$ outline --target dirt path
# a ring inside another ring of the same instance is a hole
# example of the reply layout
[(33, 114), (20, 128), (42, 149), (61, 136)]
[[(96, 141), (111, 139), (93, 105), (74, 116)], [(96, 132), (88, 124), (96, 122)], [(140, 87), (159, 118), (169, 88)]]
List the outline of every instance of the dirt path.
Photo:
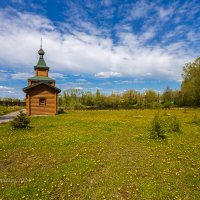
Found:
[[(14, 117), (16, 117), (19, 113), (21, 111), (14, 111), (16, 112), (12, 112), (8, 114), (1, 116), (0, 117), (0, 124), (3, 123), (9, 122), (10, 121), (14, 119)], [(22, 110), (25, 114), (25, 109), (23, 109)]]

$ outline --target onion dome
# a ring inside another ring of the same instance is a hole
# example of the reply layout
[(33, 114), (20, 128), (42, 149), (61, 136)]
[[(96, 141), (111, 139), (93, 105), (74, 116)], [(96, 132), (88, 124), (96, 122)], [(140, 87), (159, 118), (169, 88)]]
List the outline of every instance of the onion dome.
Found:
[(43, 57), (45, 53), (43, 49), (42, 50), (42, 46), (41, 46), (38, 52), (38, 53), (40, 56), (38, 62), (36, 66), (34, 66), (34, 69), (40, 68), (45, 69), (49, 69), (49, 67), (47, 66)]
[(43, 56), (45, 53), (43, 49), (41, 47), (39, 51), (38, 52), (38, 53), (40, 56), (40, 58), (43, 58)]

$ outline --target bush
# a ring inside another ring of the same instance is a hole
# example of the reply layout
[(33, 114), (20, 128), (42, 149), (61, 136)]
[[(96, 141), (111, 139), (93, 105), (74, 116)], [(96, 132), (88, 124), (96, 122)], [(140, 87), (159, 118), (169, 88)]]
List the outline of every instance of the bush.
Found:
[(152, 122), (150, 133), (150, 138), (155, 139), (163, 139), (167, 138), (167, 133), (180, 132), (181, 132), (181, 127), (180, 123), (177, 118), (176, 116), (168, 117), (162, 117), (158, 114), (160, 113), (156, 113), (156, 114)]
[(7, 114), (8, 113), (16, 111), (21, 109), (21, 107), (17, 106), (4, 106), (0, 105), (0, 116), (3, 115)]
[(59, 107), (58, 110), (58, 114), (60, 114), (64, 113), (64, 108), (63, 107)]
[(165, 124), (163, 120), (159, 114), (160, 113), (156, 113), (156, 114), (152, 122), (152, 126), (150, 132), (150, 138), (155, 139), (165, 139), (166, 137), (166, 129)]
[(195, 114), (192, 120), (192, 124), (193, 123), (197, 125), (200, 125), (200, 120), (197, 115), (198, 114)]
[(169, 117), (167, 121), (168, 125), (169, 132), (181, 132), (181, 127), (180, 123), (177, 118), (176, 116), (171, 116), (173, 117)]
[(74, 109), (77, 110), (85, 110), (86, 109), (86, 105), (85, 107), (84, 105), (80, 103), (76, 103), (74, 106)]
[(12, 122), (11, 120), (11, 124), (12, 128), (28, 128), (30, 123), (30, 119), (21, 111), (20, 111), (19, 115), (16, 116)]

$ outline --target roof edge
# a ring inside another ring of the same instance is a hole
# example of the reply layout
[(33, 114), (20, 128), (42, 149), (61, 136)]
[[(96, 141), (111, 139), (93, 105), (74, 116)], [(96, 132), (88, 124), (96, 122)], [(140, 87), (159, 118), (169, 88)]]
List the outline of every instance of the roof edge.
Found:
[(49, 67), (48, 66), (36, 65), (35, 67), (34, 65), (34, 69), (39, 69), (37, 68), (45, 69), (49, 69)]
[(42, 84), (46, 85), (52, 88), (53, 89), (57, 90), (58, 94), (59, 93), (62, 91), (60, 89), (47, 83), (43, 81), (40, 81), (40, 82), (27, 87), (23, 88), (23, 92), (27, 93), (26, 92), (26, 91), (32, 88)]
[(49, 77), (45, 76), (34, 76), (27, 79), (29, 82), (29, 80), (38, 81), (51, 81), (55, 82), (55, 80)]

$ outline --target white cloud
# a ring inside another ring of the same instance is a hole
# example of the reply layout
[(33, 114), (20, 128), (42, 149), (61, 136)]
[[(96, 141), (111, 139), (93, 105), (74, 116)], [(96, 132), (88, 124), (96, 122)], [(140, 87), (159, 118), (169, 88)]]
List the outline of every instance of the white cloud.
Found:
[(107, 82), (103, 82), (98, 85), (104, 86), (111, 85), (113, 83), (109, 81), (105, 81)]
[(4, 70), (0, 70), (0, 73), (6, 73), (8, 71)]
[(175, 82), (182, 83), (183, 81), (183, 79), (179, 79)]
[(26, 80), (31, 77), (35, 75), (34, 74), (28, 73), (19, 73), (21, 72), (17, 73), (11, 75), (12, 79), (17, 80)]
[(74, 87), (73, 89), (79, 90), (83, 90), (85, 88), (81, 87)]
[(159, 17), (162, 19), (166, 19), (165, 20), (169, 19), (169, 16), (174, 12), (174, 8), (172, 7), (171, 7), (167, 9), (162, 8), (164, 7), (160, 7), (158, 10)]
[[(142, 40), (148, 40), (154, 37), (155, 31), (153, 28), (148, 30), (142, 35), (137, 35), (128, 31), (123, 32), (119, 29), (116, 30), (119, 38), (118, 44), (114, 44), (111, 38), (104, 38), (98, 35), (102, 32), (97, 29), (93, 28), (91, 23), (86, 23), (83, 25), (92, 31), (88, 34), (76, 29), (72, 29), (73, 34), (66, 32), (61, 33), (58, 28), (48, 19), (42, 16), (26, 13), (22, 13), (12, 10), (0, 10), (0, 20), (1, 24), (0, 37), (0, 65), (3, 65), (10, 69), (14, 69), (19, 70), (22, 66), (24, 71), (28, 71), (33, 70), (33, 66), (37, 63), (38, 57), (37, 52), (39, 48), (41, 35), (43, 38), (43, 47), (46, 53), (45, 59), (48, 66), (55, 66), (50, 68), (63, 73), (54, 73), (53, 77), (62, 78), (64, 73), (70, 74), (94, 74), (98, 77), (104, 78), (124, 76), (142, 76), (152, 73), (151, 78), (163, 78), (176, 80), (181, 77), (182, 66), (187, 62), (193, 59), (192, 55), (184, 44), (177, 44), (161, 47), (159, 43), (152, 46), (146, 46)], [(25, 78), (28, 73), (17, 73), (11, 77), (15, 79)]]
[(86, 79), (76, 79), (77, 82), (86, 82)]
[(116, 77), (120, 77), (121, 75), (121, 73), (117, 72), (98, 72), (100, 73), (96, 73), (95, 76), (95, 77), (102, 78), (107, 78)]
[(81, 74), (75, 74), (72, 76), (77, 77), (81, 76)]
[(4, 86), (0, 86), (0, 95), (1, 99), (3, 97), (14, 97), (15, 96), (17, 92), (16, 92), (15, 88)]
[[(26, 80), (31, 77), (34, 76), (34, 71), (33, 73), (29, 73), (20, 72), (16, 73), (11, 75), (11, 76), (13, 80)], [(56, 78), (60, 79), (64, 78), (64, 75), (60, 73), (49, 73), (49, 75), (51, 78), (58, 79)]]
[(199, 33), (197, 33), (193, 31), (189, 31), (187, 35), (188, 40), (193, 41), (199, 41), (200, 39)]
[(135, 79), (136, 80), (130, 80), (118, 81), (114, 81), (115, 83), (120, 84), (141, 84), (145, 82), (143, 80), (139, 80)]
[(144, 75), (149, 76), (153, 75), (151, 74), (153, 73), (148, 72)]
[(58, 78), (59, 79), (63, 79), (64, 78), (64, 74), (58, 73), (49, 73), (49, 75), (50, 77), (55, 79)]
[(3, 70), (0, 70), (0, 81), (4, 81), (8, 80), (8, 75), (7, 71)]
[(150, 11), (152, 7), (152, 3), (148, 2), (144, 0), (140, 0), (142, 1), (137, 1), (137, 2), (133, 4), (131, 11), (131, 13), (129, 13), (129, 19), (136, 19), (145, 17), (149, 11)]
[(152, 28), (149, 29), (142, 34), (141, 33), (140, 39), (141, 44), (144, 40), (144, 42), (148, 40), (153, 38), (155, 35), (155, 30)]
[(9, 90), (6, 92), (13, 94), (15, 93), (15, 91), (11, 91)]
[(0, 91), (6, 93), (14, 93), (14, 90), (13, 92), (14, 88), (4, 86), (0, 86)]
[(112, 4), (112, 0), (103, 0), (102, 3), (106, 6), (110, 6)]
[(13, 88), (4, 86), (0, 86), (0, 91), (11, 90), (15, 88)]

